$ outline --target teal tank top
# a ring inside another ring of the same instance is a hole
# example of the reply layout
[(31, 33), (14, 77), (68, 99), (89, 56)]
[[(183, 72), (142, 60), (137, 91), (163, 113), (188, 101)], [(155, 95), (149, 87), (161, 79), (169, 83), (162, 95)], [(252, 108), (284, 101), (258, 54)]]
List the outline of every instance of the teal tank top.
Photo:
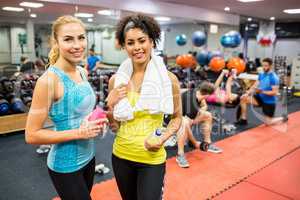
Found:
[[(74, 82), (64, 71), (54, 66), (50, 66), (47, 70), (56, 74), (62, 83), (64, 88), (64, 93), (62, 97), (51, 105), (49, 113), (49, 117), (54, 124), (55, 131), (61, 131), (75, 129), (79, 128), (84, 118), (94, 109), (96, 102), (96, 98), (93, 90), (89, 83), (84, 71), (81, 67), (77, 67), (81, 75), (83, 81), (79, 83)], [(68, 173), (76, 171), (82, 168), (92, 160), (95, 155), (94, 143), (94, 139), (89, 139), (85, 140), (75, 140), (52, 145), (51, 149), (48, 155), (47, 162), (48, 167), (55, 172), (64, 173)]]

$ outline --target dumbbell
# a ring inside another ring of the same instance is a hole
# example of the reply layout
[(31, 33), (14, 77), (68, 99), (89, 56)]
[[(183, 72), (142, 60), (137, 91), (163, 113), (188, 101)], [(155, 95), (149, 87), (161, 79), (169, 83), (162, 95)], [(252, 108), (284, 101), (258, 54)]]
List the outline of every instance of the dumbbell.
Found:
[(21, 90), (20, 92), (21, 98), (24, 104), (28, 107), (32, 106), (31, 105), (32, 99), (32, 90)]
[(208, 151), (209, 145), (210, 144), (204, 141), (200, 143), (200, 150), (203, 151)]
[(1, 91), (0, 91), (3, 95), (4, 94), (10, 93), (14, 91), (14, 85), (12, 81), (11, 81), (6, 77), (1, 77), (0, 80), (1, 87)]
[(7, 115), (9, 112), (9, 104), (7, 100), (5, 99), (4, 99), (3, 95), (0, 95), (0, 116)]
[(26, 111), (26, 107), (21, 99), (16, 97), (17, 96), (13, 93), (11, 93), (7, 95), (6, 98), (10, 104), (10, 108), (13, 112), (14, 113), (25, 113)]

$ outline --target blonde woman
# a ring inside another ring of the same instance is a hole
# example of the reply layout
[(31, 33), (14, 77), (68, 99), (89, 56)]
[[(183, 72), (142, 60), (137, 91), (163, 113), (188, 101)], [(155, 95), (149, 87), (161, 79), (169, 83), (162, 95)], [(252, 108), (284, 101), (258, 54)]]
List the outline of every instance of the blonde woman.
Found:
[[(87, 117), (94, 107), (96, 102), (95, 95), (90, 85), (87, 80), (87, 73), (83, 68), (76, 66), (84, 59), (87, 42), (85, 28), (82, 22), (78, 19), (71, 16), (61, 16), (52, 24), (52, 48), (49, 54), (49, 66), (47, 70), (38, 80), (34, 91), (31, 108), (28, 116), (26, 128), (26, 142), (32, 144), (53, 144), (48, 156), (47, 163), (49, 174), (58, 194), (62, 200), (91, 200), (90, 194), (93, 183), (95, 164), (94, 138), (102, 131), (101, 120), (88, 121)], [(49, 116), (55, 126), (54, 130), (43, 129), (43, 124)]]

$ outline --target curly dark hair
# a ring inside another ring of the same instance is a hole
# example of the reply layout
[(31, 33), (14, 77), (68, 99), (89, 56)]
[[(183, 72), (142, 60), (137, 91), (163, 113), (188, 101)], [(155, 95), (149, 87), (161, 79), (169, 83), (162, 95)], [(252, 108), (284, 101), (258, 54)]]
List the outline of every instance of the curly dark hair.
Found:
[(124, 47), (125, 41), (125, 33), (129, 30), (134, 28), (138, 28), (142, 30), (144, 33), (148, 35), (150, 39), (152, 39), (155, 48), (160, 39), (161, 34), (161, 30), (160, 27), (154, 18), (146, 15), (140, 14), (135, 14), (124, 17), (120, 20), (117, 25), (116, 30), (116, 38), (119, 44), (123, 47)]

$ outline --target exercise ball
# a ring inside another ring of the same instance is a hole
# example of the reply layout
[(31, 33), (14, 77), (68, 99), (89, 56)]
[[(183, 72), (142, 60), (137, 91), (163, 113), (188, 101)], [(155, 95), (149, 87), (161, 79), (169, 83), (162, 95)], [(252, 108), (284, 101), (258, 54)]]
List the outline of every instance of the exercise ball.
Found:
[(240, 44), (242, 39), (240, 33), (236, 31), (229, 31), (229, 32), (225, 34), (220, 38), (220, 42), (223, 47), (228, 48), (235, 48), (239, 46)]
[(246, 67), (245, 62), (241, 59), (237, 57), (232, 57), (234, 58), (230, 58), (228, 61), (227, 66), (228, 69), (236, 69), (238, 74), (244, 72), (244, 71)]
[(196, 61), (194, 57), (192, 56), (194, 55), (188, 54), (183, 54), (185, 55), (181, 55), (176, 58), (176, 64), (182, 67), (183, 68), (195, 68), (196, 66)]
[(192, 42), (194, 46), (199, 47), (200, 47), (206, 43), (206, 36), (204, 32), (200, 31), (197, 31), (193, 33), (192, 38)]
[(222, 70), (223, 68), (224, 70), (225, 64), (225, 60), (221, 57), (213, 57), (209, 63), (209, 68), (210, 66), (211, 71), (218, 72)]
[(223, 57), (222, 52), (218, 51), (211, 51), (213, 52), (208, 52), (208, 64), (212, 58), (217, 57)]
[(225, 48), (229, 48), (232, 47), (233, 41), (234, 43), (233, 37), (231, 37), (225, 34), (226, 35), (221, 36), (220, 41), (221, 45)]
[(198, 63), (203, 66), (206, 65), (208, 65), (208, 52), (204, 50), (203, 50), (199, 52), (198, 51), (196, 58)]
[(176, 41), (177, 45), (182, 46), (186, 44), (187, 40), (187, 39), (186, 35), (182, 34), (181, 35), (177, 35), (176, 37)]

